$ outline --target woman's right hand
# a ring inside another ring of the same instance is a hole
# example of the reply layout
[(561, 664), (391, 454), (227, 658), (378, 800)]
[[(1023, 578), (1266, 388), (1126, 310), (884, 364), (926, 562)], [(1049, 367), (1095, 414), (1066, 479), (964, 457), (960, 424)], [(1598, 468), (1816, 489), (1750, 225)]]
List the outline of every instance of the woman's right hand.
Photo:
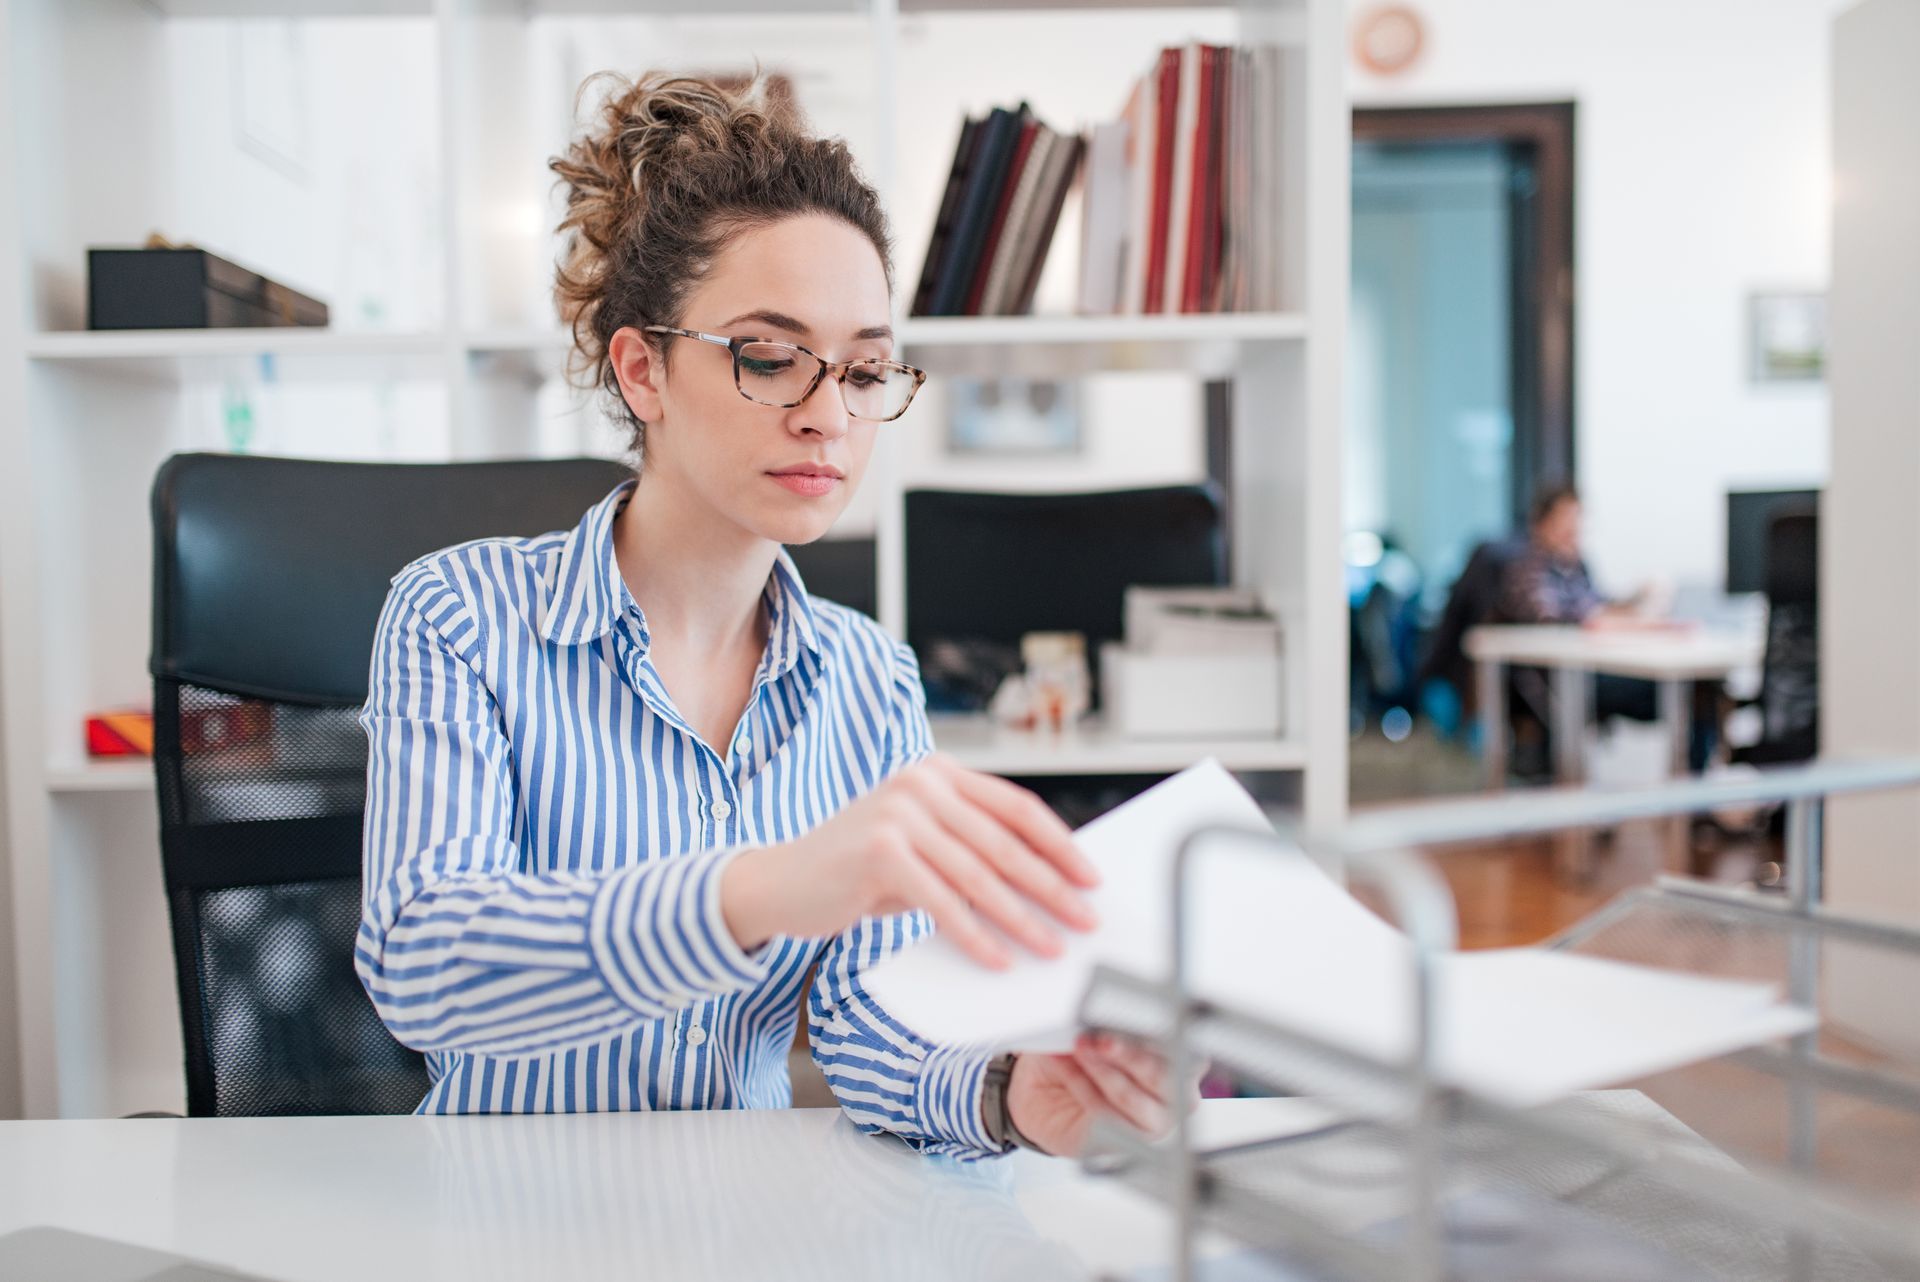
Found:
[(774, 935), (825, 936), (839, 933), (864, 917), (924, 909), (940, 931), (981, 964), (1000, 970), (1013, 958), (987, 921), (1043, 957), (1058, 956), (1063, 948), (1054, 920), (1084, 930), (1097, 923), (1080, 890), (1098, 884), (1098, 872), (1072, 842), (1070, 830), (1034, 793), (1003, 779), (963, 767), (938, 751), (891, 776), (811, 831), (792, 841), (748, 850), (730, 861), (721, 878), (722, 907), (728, 925), (741, 947), (751, 953)]

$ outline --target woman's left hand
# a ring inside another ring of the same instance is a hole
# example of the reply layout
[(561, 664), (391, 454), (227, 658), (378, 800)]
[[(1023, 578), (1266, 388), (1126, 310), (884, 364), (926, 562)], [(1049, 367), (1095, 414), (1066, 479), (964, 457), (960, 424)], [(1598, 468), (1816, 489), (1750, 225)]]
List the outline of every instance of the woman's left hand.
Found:
[(1093, 1118), (1103, 1112), (1112, 1113), (1151, 1138), (1159, 1138), (1172, 1130), (1174, 1099), (1189, 1111), (1199, 1101), (1198, 1076), (1178, 1087), (1170, 1081), (1167, 1060), (1150, 1048), (1118, 1035), (1081, 1033), (1069, 1055), (1023, 1054), (1016, 1059), (1008, 1085), (1007, 1109), (1019, 1131), (1052, 1155), (1077, 1156), (1082, 1150)]

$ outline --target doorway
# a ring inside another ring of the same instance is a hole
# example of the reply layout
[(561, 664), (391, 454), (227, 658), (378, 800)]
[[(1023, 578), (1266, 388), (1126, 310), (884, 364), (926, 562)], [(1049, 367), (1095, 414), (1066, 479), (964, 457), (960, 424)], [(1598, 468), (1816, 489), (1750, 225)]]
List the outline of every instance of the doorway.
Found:
[[(1574, 105), (1548, 104), (1354, 110), (1353, 116), (1351, 297), (1344, 471), (1348, 586), (1353, 615), (1353, 729), (1398, 742), (1425, 713), (1444, 737), (1460, 729), (1447, 705), (1460, 691), (1428, 691), (1418, 679), (1429, 633), (1462, 566), (1478, 543), (1514, 532), (1539, 484), (1574, 479), (1573, 354)], [(1430, 790), (1388, 786), (1397, 796)]]

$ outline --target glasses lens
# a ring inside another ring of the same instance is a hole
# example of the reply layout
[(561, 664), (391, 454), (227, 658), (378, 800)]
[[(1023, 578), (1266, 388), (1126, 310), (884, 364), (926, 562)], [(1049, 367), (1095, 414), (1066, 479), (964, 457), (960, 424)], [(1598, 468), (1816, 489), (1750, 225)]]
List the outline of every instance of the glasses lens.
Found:
[(911, 373), (898, 365), (877, 361), (855, 363), (848, 369), (844, 385), (845, 402), (848, 413), (864, 419), (879, 420), (889, 419), (901, 413), (912, 398), (918, 383)]
[(787, 345), (775, 343), (752, 343), (742, 347), (739, 360), (739, 388), (748, 398), (764, 404), (784, 406), (800, 400), (820, 367), (815, 359)]

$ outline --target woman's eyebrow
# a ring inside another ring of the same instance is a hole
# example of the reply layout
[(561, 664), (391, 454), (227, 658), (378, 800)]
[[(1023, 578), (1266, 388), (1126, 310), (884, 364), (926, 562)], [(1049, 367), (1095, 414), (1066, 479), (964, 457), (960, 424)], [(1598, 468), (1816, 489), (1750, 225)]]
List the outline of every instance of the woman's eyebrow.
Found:
[[(756, 321), (806, 337), (813, 337), (810, 328), (798, 319), (772, 309), (760, 308), (743, 313), (724, 323), (723, 327), (729, 328), (745, 321)], [(889, 325), (878, 325), (860, 329), (851, 336), (856, 341), (871, 339), (893, 339), (893, 331)]]

